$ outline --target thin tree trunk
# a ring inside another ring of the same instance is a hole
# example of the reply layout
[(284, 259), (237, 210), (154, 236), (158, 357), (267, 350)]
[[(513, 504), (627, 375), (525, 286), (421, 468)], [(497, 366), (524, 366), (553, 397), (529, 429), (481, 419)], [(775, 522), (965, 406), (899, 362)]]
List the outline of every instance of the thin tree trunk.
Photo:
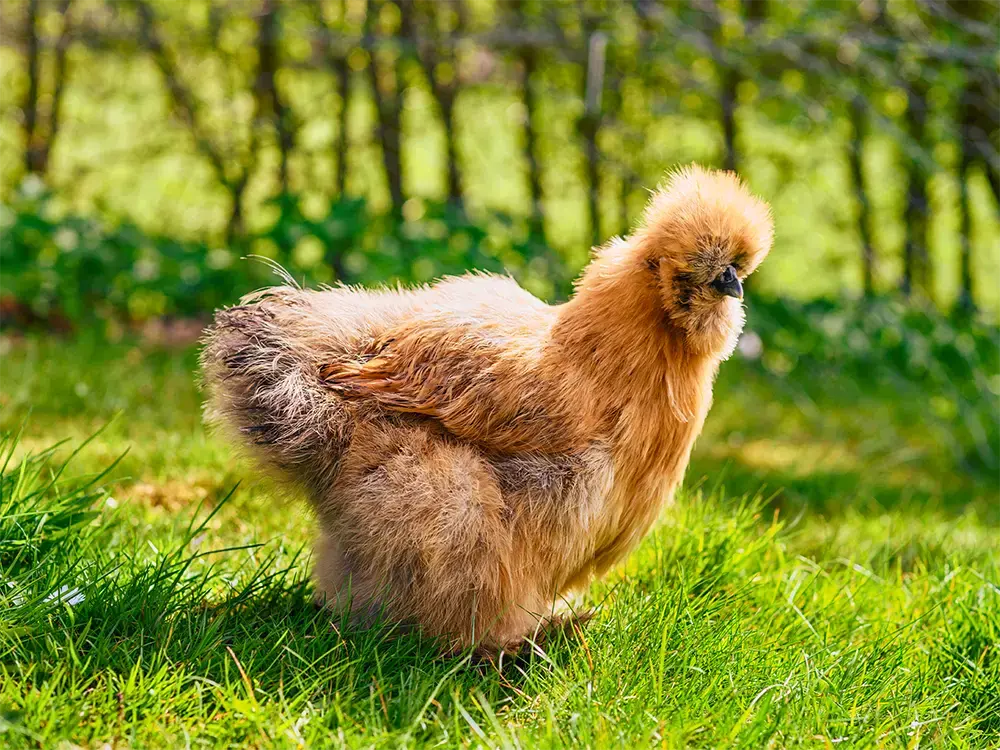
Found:
[[(337, 199), (342, 201), (346, 199), (347, 193), (346, 189), (348, 169), (347, 158), (349, 148), (348, 133), (348, 123), (350, 88), (350, 72), (346, 49), (341, 51), (334, 62), (334, 68), (337, 84), (337, 91), (340, 103), (338, 138), (336, 144), (336, 183)], [(327, 249), (327, 259), (337, 281), (346, 282), (347, 278), (343, 259), (345, 247), (343, 242), (330, 243)], [(346, 0), (342, 0), (342, 23), (346, 31), (347, 5)]]
[[(419, 27), (436, 28), (432, 9), (417, 23), (414, 0), (400, 0), (401, 26), (404, 36), (412, 41), (416, 50), (415, 58), (422, 70), (440, 110), (446, 141), (447, 199), (450, 204), (461, 207), (463, 203), (458, 162), (454, 108), (457, 92), (457, 74), (454, 47), (451, 43), (443, 45), (443, 51), (439, 47), (441, 41), (436, 33), (431, 40), (421, 39), (418, 31)], [(437, 71), (440, 63), (449, 63), (453, 71), (452, 81), (444, 82), (438, 76)], [(458, 0), (459, 32), (463, 31), (465, 12), (460, 0)], [(432, 3), (430, 8), (436, 8), (438, 4)]]
[[(538, 100), (534, 85), (537, 66), (537, 53), (534, 46), (529, 43), (519, 47), (518, 54), (523, 70), (523, 95), (525, 110), (525, 153), (528, 163), (529, 192), (531, 203), (529, 226), (531, 234), (540, 237), (544, 236), (544, 224), (542, 202), (542, 189), (537, 144), (537, 116)], [(516, 0), (511, 7), (514, 23), (522, 25), (526, 23), (523, 0)]]
[[(615, 210), (614, 227), (611, 233), (621, 235), (627, 233), (629, 223), (628, 212), (628, 179), (631, 168), (625, 152), (618, 154), (615, 166), (614, 173), (618, 183), (614, 187), (618, 192), (618, 199), (615, 203)], [(624, 87), (625, 76), (622, 71), (625, 62), (620, 57), (613, 57), (608, 66), (612, 77), (608, 85), (609, 105), (609, 110), (616, 113), (623, 113), (621, 92)], [(622, 130), (621, 139), (624, 144), (628, 139), (627, 124), (623, 122), (620, 125)], [(615, 56), (615, 50), (613, 46), (609, 50), (610, 55)]]
[(259, 144), (259, 130), (260, 110), (255, 108), (255, 113), (250, 125), (250, 138), (247, 161), (237, 178), (226, 181), (231, 195), (232, 205), (231, 212), (226, 231), (226, 243), (232, 245), (238, 237), (245, 233), (244, 201), (245, 191), (257, 162), (257, 156)]
[(348, 109), (350, 72), (346, 55), (342, 55), (337, 61), (334, 68), (337, 82), (337, 91), (340, 103), (338, 140), (336, 146), (336, 190), (338, 199), (343, 200), (346, 196), (348, 140)]
[(211, 164), (220, 182), (226, 183), (225, 169), (221, 156), (202, 132), (196, 116), (196, 106), (191, 92), (183, 85), (173, 62), (155, 28), (155, 17), (146, 0), (135, 0), (140, 18), (140, 34), (143, 44), (151, 53), (154, 61), (164, 77), (174, 110), (188, 127), (194, 137), (197, 148)]
[[(908, 296), (918, 289), (930, 296), (928, 281), (927, 222), (928, 205), (926, 187), (926, 174), (919, 157), (907, 157), (908, 186), (906, 207), (904, 217), (906, 236), (904, 250), (904, 272), (902, 284), (902, 292)], [(908, 134), (912, 143), (921, 148), (925, 138), (926, 110), (926, 95), (918, 83), (911, 83), (908, 96), (907, 123)]]
[(536, 138), (537, 107), (537, 96), (533, 82), (535, 75), (537, 63), (536, 53), (534, 49), (526, 48), (522, 53), (522, 57), (524, 69), (524, 85), (526, 152), (529, 168), (529, 186), (532, 206), (531, 213), (531, 219), (535, 232), (541, 236), (543, 231), (542, 189)]
[(23, 106), (26, 136), (25, 167), (28, 172), (43, 175), (47, 175), (51, 151), (56, 141), (61, 123), (61, 107), (64, 95), (67, 66), (67, 52), (70, 40), (70, 28), (69, 12), (72, 0), (60, 0), (57, 9), (64, 22), (55, 46), (53, 88), (46, 129), (43, 124), (38, 105), (41, 87), (40, 42), (38, 26), (38, 0), (30, 0), (28, 7), (27, 29), (28, 45), (28, 66), (29, 86)]
[(972, 69), (966, 72), (966, 85), (963, 102), (964, 143), (969, 152), (970, 164), (980, 164), (998, 208), (1000, 208), (1000, 148), (994, 134), (1000, 133), (1000, 86), (1000, 75), (992, 71)]
[(963, 150), (963, 156), (959, 175), (960, 191), (961, 235), (960, 278), (961, 287), (956, 306), (963, 312), (971, 312), (975, 310), (972, 273), (971, 221), (968, 191), (968, 181), (970, 174), (970, 164)]
[(995, 157), (984, 157), (983, 162), (984, 171), (989, 185), (994, 196), (994, 200), (1000, 205), (1000, 165), (999, 160)]
[(388, 146), (389, 184), (392, 202), (395, 209), (400, 210), (405, 199), (403, 188), (401, 119), (400, 110), (401, 104), (400, 99), (398, 67), (392, 73), (394, 90), (389, 96), (389, 105), (386, 109), (384, 117), (386, 132), (386, 142)]
[(246, 181), (241, 180), (236, 183), (232, 184), (229, 189), (231, 201), (231, 208), (225, 232), (226, 242), (229, 245), (233, 245), (237, 237), (243, 233), (244, 229), (243, 202), (243, 194), (245, 189)]
[[(744, 28), (744, 35), (749, 40), (752, 50), (754, 42), (753, 38), (759, 26), (766, 20), (768, 7), (768, 0), (741, 0), (741, 9), (745, 19)], [(738, 85), (742, 80), (742, 75), (739, 71), (729, 68), (733, 80), (729, 85), (733, 110), (730, 127), (732, 132), (729, 137), (731, 145), (727, 147), (732, 154), (732, 170), (736, 171), (739, 166), (739, 160), (736, 142), (736, 134), (735, 111), (737, 100)]]
[[(742, 79), (740, 71), (726, 58), (725, 43), (721, 37), (722, 27), (721, 11), (716, 3), (703, 1), (702, 5), (703, 11), (707, 17), (708, 43), (720, 77), (719, 95), (720, 113), (724, 144), (723, 169), (736, 172), (741, 167), (737, 143), (737, 133), (736, 112), (738, 97), (738, 87)], [(739, 7), (743, 17), (738, 19), (747, 35), (752, 34), (756, 28), (765, 18), (767, 9), (765, 0), (741, 0)]]
[[(650, 43), (657, 37), (658, 30), (651, 14), (651, 6), (648, 0), (631, 0), (632, 7), (637, 23), (637, 42), (638, 52), (634, 59), (636, 66), (635, 75), (644, 84), (642, 70), (638, 67), (647, 57)], [(621, 232), (627, 232), (630, 227), (629, 202), (631, 198), (641, 187), (639, 171), (636, 165), (641, 163), (641, 153), (635, 154), (627, 151), (622, 154), (623, 170), (621, 187), (619, 227)], [(617, 107), (621, 111), (621, 85), (615, 95)], [(613, 47), (613, 53), (618, 47)]]
[(40, 63), (40, 45), (38, 25), (37, 21), (39, 0), (28, 0), (25, 27), (27, 39), (27, 61), (28, 87), (23, 105), (25, 137), (26, 141), (24, 167), (29, 174), (37, 172), (38, 137), (37, 136)]
[[(397, 213), (401, 210), (403, 199), (400, 148), (398, 89), (396, 70), (389, 76), (379, 76), (377, 67), (375, 46), (372, 41), (378, 9), (373, 0), (368, 1), (364, 25), (364, 45), (369, 57), (367, 69), (370, 85), (375, 102), (377, 115), (375, 130), (381, 147), (383, 166), (387, 179), (393, 213)], [(380, 87), (379, 80), (385, 81)]]
[(288, 193), (288, 166), (290, 153), (294, 144), (294, 138), (288, 119), (288, 114), (277, 87), (276, 78), (280, 63), (279, 58), (278, 40), (280, 31), (277, 0), (263, 0), (259, 15), (257, 44), (258, 64), (255, 93), (258, 99), (258, 110), (261, 117), (268, 117), (273, 121), (279, 148), (279, 181), (283, 195)]
[[(445, 55), (438, 53), (437, 58), (444, 57), (452, 68), (452, 79), (447, 83), (442, 83), (435, 73), (436, 65), (430, 69), (429, 76), (441, 109), (443, 123), (445, 130), (447, 154), (447, 193), (449, 203), (464, 211), (464, 204), (460, 174), (457, 135), (458, 126), (455, 111), (455, 105), (459, 93), (458, 84), (458, 63), (454, 43), (449, 43), (445, 45), (447, 51)], [(458, 20), (457, 31), (460, 36), (466, 29), (466, 11), (463, 0), (456, 0)]]
[(702, 24), (708, 49), (714, 62), (719, 78), (718, 94), (723, 140), (723, 168), (732, 171), (737, 169), (738, 163), (736, 145), (736, 131), (735, 114), (737, 94), (738, 75), (726, 59), (725, 52), (721, 38), (722, 23), (718, 6), (710, 0), (700, 0), (699, 9), (704, 17)]
[(601, 118), (601, 105), (605, 67), (605, 53), (607, 38), (603, 32), (596, 32), (588, 35), (588, 47), (584, 81), (584, 113), (579, 124), (584, 137), (586, 152), (588, 211), (591, 224), (591, 246), (598, 246), (601, 240), (599, 199), (600, 181), (599, 163), (600, 157), (597, 139)]
[(464, 209), (464, 203), (461, 184), (460, 172), (458, 166), (458, 147), (456, 134), (455, 99), (455, 93), (449, 93), (440, 100), (445, 131), (447, 150), (447, 165), (448, 173), (447, 188), (448, 202), (460, 209)]
[(850, 170), (855, 192), (858, 214), (858, 229), (862, 250), (861, 260), (862, 264), (863, 288), (865, 297), (870, 298), (874, 296), (874, 254), (870, 234), (870, 206), (866, 191), (863, 169), (863, 147), (865, 131), (866, 106), (863, 97), (859, 94), (854, 96), (849, 106), (852, 128), (852, 138), (849, 154)]
[[(334, 49), (331, 41), (330, 26), (325, 19), (322, 9), (322, 0), (310, 0), (308, 7), (311, 12), (313, 22), (322, 32), (324, 61), (332, 71), (335, 79), (335, 88), (340, 108), (338, 114), (338, 131), (333, 151), (333, 156), (336, 167), (334, 190), (339, 201), (346, 197), (348, 137), (348, 106), (350, 94), (350, 69), (347, 57), (347, 49)], [(347, 31), (347, 0), (340, 0), (340, 23), (345, 36)]]
[(229, 192), (232, 205), (226, 229), (226, 241), (230, 244), (243, 229), (243, 193), (256, 159), (256, 123), (259, 113), (255, 113), (254, 120), (251, 124), (251, 141), (247, 164), (243, 165), (240, 175), (235, 179), (230, 179), (221, 153), (203, 131), (197, 117), (196, 103), (192, 92), (186, 87), (181, 79), (175, 63), (157, 32), (153, 10), (145, 0), (133, 0), (140, 19), (139, 31), (142, 44), (149, 51), (165, 82), (173, 111), (188, 127), (197, 149), (211, 166), (218, 182)]
[(72, 0), (61, 0), (58, 9), (63, 21), (63, 26), (55, 48), (55, 76), (49, 120), (48, 136), (41, 151), (39, 162), (39, 172), (47, 174), (51, 152), (55, 144), (61, 124), (61, 110), (67, 75), (67, 52), (70, 40), (70, 12)]
[[(969, 151), (968, 160), (970, 166), (981, 164), (994, 198), (1000, 205), (1000, 106), (1000, 77), (996, 75), (995, 63), (988, 62), (983, 67), (971, 66), (966, 71), (962, 120), (966, 129), (963, 138), (963, 148)], [(957, 23), (957, 28), (982, 29), (982, 31), (972, 31), (966, 38), (957, 40), (958, 44), (974, 47), (984, 43), (995, 46), (996, 30), (1000, 21), (1000, 5), (994, 0), (946, 0), (945, 4)]]
[[(903, 145), (903, 156), (908, 183), (903, 219), (905, 236), (903, 255), (903, 277), (901, 283), (901, 290), (904, 296), (909, 297), (917, 291), (930, 298), (931, 294), (929, 259), (927, 244), (927, 221), (929, 207), (927, 197), (927, 171), (924, 166), (926, 131), (928, 86), (926, 76), (933, 61), (925, 60), (919, 73), (904, 80), (907, 97), (907, 106), (904, 119), (906, 135)], [(896, 37), (906, 35), (897, 20), (893, 23), (889, 18), (887, 0), (877, 0), (877, 16), (873, 21), (873, 26), (883, 32)]]
[[(350, 91), (350, 70), (347, 58), (347, 49), (343, 48), (335, 50), (331, 42), (330, 26), (324, 17), (321, 0), (311, 0), (308, 5), (313, 21), (317, 28), (322, 30), (324, 60), (334, 74), (336, 93), (339, 101), (338, 126), (337, 136), (333, 148), (333, 157), (336, 165), (335, 192), (337, 199), (342, 201), (346, 198), (348, 136), (348, 106)], [(346, 281), (346, 270), (343, 263), (345, 242), (335, 240), (327, 243), (325, 257), (334, 274), (336, 280), (342, 282)], [(340, 0), (340, 20), (341, 28), (345, 36), (348, 29), (347, 20), (347, 0)]]
[(724, 150), (724, 156), (723, 169), (736, 172), (737, 168), (736, 131), (735, 117), (736, 91), (738, 79), (734, 71), (721, 61), (721, 55), (719, 59), (722, 79), (720, 93), (720, 105), (723, 130)]
[(960, 290), (956, 306), (958, 310), (964, 313), (972, 313), (975, 309), (972, 274), (971, 219), (968, 186), (972, 163), (970, 151), (971, 145), (971, 116), (972, 112), (970, 99), (971, 91), (966, 87), (962, 93), (960, 104), (960, 118), (959, 145), (961, 156), (958, 176), (960, 192)]

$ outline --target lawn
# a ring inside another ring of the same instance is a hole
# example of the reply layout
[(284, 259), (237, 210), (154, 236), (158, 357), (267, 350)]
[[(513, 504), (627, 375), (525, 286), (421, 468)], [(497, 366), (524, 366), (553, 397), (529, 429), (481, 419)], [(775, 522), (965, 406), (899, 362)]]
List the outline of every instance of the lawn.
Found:
[[(6, 434), (0, 502), (0, 745), (7, 747), (299, 747), (997, 747), (1000, 730), (1000, 507), (996, 469), (972, 464), (938, 415), (952, 403), (934, 388), (905, 380), (861, 379), (842, 368), (781, 358), (765, 333), (763, 357), (737, 356), (722, 366), (714, 405), (681, 494), (637, 553), (586, 596), (596, 615), (582, 632), (561, 634), (533, 653), (504, 663), (437, 656), (433, 643), (388, 629), (355, 630), (312, 607), (309, 574), (311, 519), (303, 505), (284, 499), (201, 426), (193, 345), (170, 348), (136, 336), (113, 342), (85, 333), (71, 338), (3, 337), (0, 424)], [(987, 393), (979, 411), (995, 419), (996, 399)], [(992, 368), (985, 381), (999, 391)]]

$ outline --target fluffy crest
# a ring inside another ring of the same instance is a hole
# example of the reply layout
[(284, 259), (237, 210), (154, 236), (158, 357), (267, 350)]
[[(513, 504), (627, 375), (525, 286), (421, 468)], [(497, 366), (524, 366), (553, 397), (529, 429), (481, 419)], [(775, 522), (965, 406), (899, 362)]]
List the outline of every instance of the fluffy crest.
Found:
[(643, 244), (652, 261), (664, 256), (678, 266), (697, 265), (699, 260), (725, 260), (736, 265), (743, 275), (751, 273), (765, 257), (771, 246), (773, 238), (773, 223), (769, 207), (751, 193), (739, 177), (732, 172), (710, 171), (695, 164), (669, 174), (664, 184), (654, 192), (644, 212), (642, 223), (633, 236)]

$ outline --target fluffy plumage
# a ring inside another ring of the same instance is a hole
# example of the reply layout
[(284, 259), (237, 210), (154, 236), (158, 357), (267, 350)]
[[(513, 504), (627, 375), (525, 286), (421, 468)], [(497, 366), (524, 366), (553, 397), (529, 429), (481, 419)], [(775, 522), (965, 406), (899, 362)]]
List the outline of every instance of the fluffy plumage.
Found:
[(642, 538), (680, 482), (711, 402), (711, 388), (719, 363), (731, 352), (744, 322), (737, 281), (723, 288), (718, 280), (751, 274), (771, 248), (772, 226), (769, 210), (732, 175), (694, 167), (675, 173), (654, 193), (637, 230), (598, 249), (569, 302), (553, 307), (540, 302), (507, 278), (474, 274), (409, 291), (266, 289), (219, 313), (206, 336), (202, 358), (209, 420), (229, 426), (263, 466), (303, 488), (317, 511), (320, 527), (316, 571), (317, 590), (330, 606), (349, 606), (357, 616), (379, 613), (446, 639), (450, 646), (511, 647), (554, 616), (554, 604), (623, 557)]

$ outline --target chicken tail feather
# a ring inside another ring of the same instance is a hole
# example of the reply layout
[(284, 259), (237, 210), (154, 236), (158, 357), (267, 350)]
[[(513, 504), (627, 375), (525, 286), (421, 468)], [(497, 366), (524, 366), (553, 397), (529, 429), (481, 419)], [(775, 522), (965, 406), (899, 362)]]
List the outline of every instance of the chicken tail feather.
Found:
[(301, 324), (308, 313), (302, 291), (280, 287), (245, 299), (241, 304), (218, 312), (204, 339), (201, 362), (207, 396), (205, 409), (207, 422), (228, 428), (254, 457), (282, 477), (309, 484), (330, 481), (337, 470), (341, 454), (349, 442), (351, 421), (341, 397), (323, 384), (318, 359), (320, 354), (301, 333)]

